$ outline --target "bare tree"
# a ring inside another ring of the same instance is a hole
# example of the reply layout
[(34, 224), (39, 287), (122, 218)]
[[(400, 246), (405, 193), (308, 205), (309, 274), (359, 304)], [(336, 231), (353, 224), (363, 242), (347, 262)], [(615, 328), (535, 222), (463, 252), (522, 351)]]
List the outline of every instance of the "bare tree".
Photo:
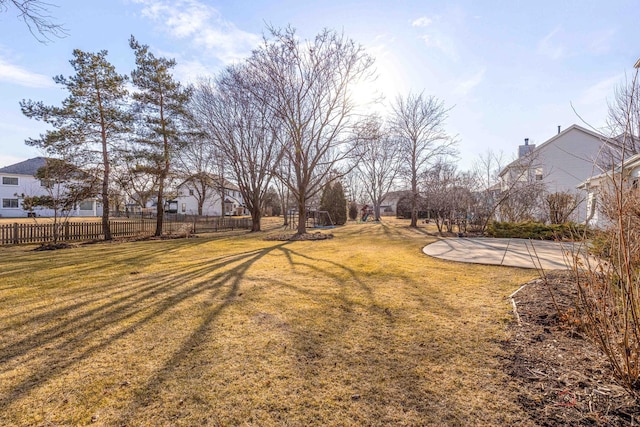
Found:
[[(190, 191), (192, 191), (197, 203), (197, 215), (203, 215), (203, 208), (206, 201), (210, 199), (212, 195), (220, 185), (218, 181), (223, 180), (221, 170), (220, 159), (221, 155), (206, 136), (195, 131), (187, 140), (183, 148), (177, 153), (176, 160), (176, 173), (179, 179), (188, 185)], [(220, 198), (224, 198), (224, 194), (220, 194)]]
[(54, 158), (47, 158), (44, 165), (36, 171), (35, 178), (39, 179), (46, 191), (46, 195), (20, 195), (23, 199), (23, 209), (31, 212), (37, 207), (50, 209), (53, 214), (53, 224), (52, 243), (57, 244), (63, 227), (68, 221), (69, 217), (73, 211), (83, 200), (95, 197), (100, 186), (100, 180), (94, 175), (86, 173), (64, 159)]
[(476, 202), (473, 207), (472, 220), (481, 232), (484, 232), (490, 220), (494, 219), (496, 211), (510, 193), (501, 191), (501, 184), (499, 175), (504, 167), (504, 156), (503, 152), (496, 153), (491, 150), (487, 150), (484, 154), (480, 155), (473, 167), (473, 175), (475, 182), (474, 186), (476, 197)]
[(548, 213), (548, 219), (551, 224), (562, 224), (567, 222), (583, 200), (576, 194), (564, 191), (566, 192), (558, 192), (547, 194), (545, 198), (546, 206)]
[[(354, 83), (370, 76), (373, 59), (364, 52), (363, 48), (341, 34), (326, 29), (309, 41), (301, 41), (297, 36), (295, 30), (289, 27), (283, 30), (270, 29), (272, 40), (266, 39), (248, 60), (248, 77), (245, 89), (266, 106), (281, 128), (277, 134), (285, 162), (291, 165), (292, 174), (276, 173), (286, 184), (297, 203), (299, 218), (297, 231), (300, 235), (306, 232), (305, 216), (307, 201), (321, 190), (330, 174), (338, 169), (343, 161), (353, 155), (351, 131), (357, 117), (350, 94)], [(339, 174), (333, 178), (341, 178)]]
[(286, 183), (290, 181), (290, 177), (292, 173), (292, 168), (290, 163), (287, 159), (283, 157), (277, 166), (277, 173), (274, 172), (274, 177), (273, 184), (279, 197), (281, 205), (281, 209), (283, 216), (283, 227), (287, 227), (290, 226), (289, 219), (289, 211), (292, 205), (292, 201), (291, 192)]
[(383, 126), (382, 118), (375, 115), (369, 117), (356, 128), (357, 143), (355, 152), (358, 159), (357, 168), (362, 185), (373, 205), (375, 221), (380, 219), (380, 207), (386, 195), (394, 185), (400, 166), (400, 149), (397, 143), (392, 139), (390, 134)]
[(518, 222), (530, 220), (541, 220), (544, 212), (544, 196), (546, 188), (543, 177), (536, 173), (537, 157), (534, 152), (522, 158), (518, 159), (501, 172), (501, 192), (496, 203), (496, 207), (503, 221), (514, 222)]
[(433, 96), (425, 97), (423, 93), (416, 95), (411, 93), (405, 97), (398, 96), (392, 106), (392, 112), (391, 125), (394, 136), (400, 144), (402, 160), (404, 167), (403, 171), (410, 184), (412, 195), (412, 202), (411, 227), (417, 227), (418, 200), (419, 194), (418, 182), (420, 175), (424, 173), (434, 161), (445, 156), (454, 155), (456, 141), (445, 132), (444, 126), (449, 110), (445, 108), (443, 103)]
[[(640, 269), (640, 214), (637, 183), (628, 173), (632, 169), (623, 163), (609, 173), (600, 177), (600, 193), (602, 210), (606, 221), (597, 246), (602, 249), (586, 262), (579, 256), (574, 256), (575, 281), (578, 287), (580, 324), (608, 358), (615, 378), (636, 401), (640, 402), (640, 281), (638, 273)], [(638, 81), (640, 60), (635, 65), (636, 69), (627, 99), (627, 105), (619, 104), (623, 147), (631, 147), (634, 142), (629, 140), (633, 132), (637, 132)]]
[(488, 151), (476, 164), (474, 173), (476, 180), (477, 197), (478, 201), (474, 215), (482, 230), (484, 231), (488, 222), (498, 216), (500, 220), (514, 222), (529, 220), (542, 220), (545, 215), (544, 196), (546, 192), (546, 186), (539, 160), (539, 152), (533, 151), (513, 161), (509, 165), (502, 167), (502, 153), (498, 154)]
[[(607, 124), (613, 137), (607, 140), (608, 145), (613, 149), (614, 153), (613, 159), (606, 158), (607, 161), (612, 161), (616, 163), (635, 154), (640, 153), (640, 97), (637, 96), (640, 91), (640, 82), (635, 78), (630, 81), (626, 81), (616, 88), (613, 101), (609, 103)], [(604, 166), (609, 168), (613, 165), (609, 164)]]
[(221, 155), (238, 185), (246, 206), (252, 217), (252, 231), (260, 231), (261, 227), (260, 222), (265, 199), (276, 165), (282, 154), (282, 146), (278, 142), (278, 122), (271, 116), (273, 111), (244, 88), (249, 85), (246, 65), (227, 68), (215, 81), (203, 81), (197, 86), (194, 98), (192, 103), (196, 118), (208, 135), (215, 148)]
[(139, 170), (131, 156), (126, 156), (124, 164), (114, 170), (114, 182), (118, 188), (122, 190), (126, 196), (128, 202), (133, 202), (141, 208), (146, 208), (152, 199), (157, 193), (157, 176), (145, 173)]
[(444, 228), (449, 232), (453, 231), (454, 225), (458, 225), (460, 232), (466, 225), (466, 220), (471, 207), (475, 201), (471, 190), (472, 180), (470, 174), (457, 172), (455, 163), (444, 158), (438, 160), (423, 176), (424, 190), (422, 194), (425, 200), (426, 208), (431, 218), (435, 220), (439, 233), (442, 233)]
[(0, 0), (0, 12), (8, 12), (11, 6), (17, 10), (18, 14), (17, 16), (24, 21), (32, 35), (41, 43), (45, 43), (51, 40), (49, 36), (60, 38), (67, 35), (67, 31), (62, 25), (54, 23), (53, 18), (50, 14), (49, 8), (54, 6), (50, 3), (39, 0)]

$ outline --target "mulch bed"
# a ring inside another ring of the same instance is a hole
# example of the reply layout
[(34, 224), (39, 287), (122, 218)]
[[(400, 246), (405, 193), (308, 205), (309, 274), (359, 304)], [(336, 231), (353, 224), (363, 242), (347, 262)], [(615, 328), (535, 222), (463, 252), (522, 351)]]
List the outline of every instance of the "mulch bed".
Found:
[(272, 241), (310, 241), (332, 239), (335, 235), (328, 233), (314, 232), (316, 233), (292, 234), (280, 234), (272, 235), (265, 237), (265, 240)]
[[(640, 425), (640, 406), (615, 381), (606, 357), (579, 328), (579, 323), (574, 321), (576, 290), (571, 272), (557, 272), (549, 273), (546, 282), (540, 279), (528, 283), (514, 295), (520, 323), (515, 322), (510, 327), (510, 339), (504, 344), (507, 355), (505, 367), (518, 389), (518, 402), (536, 424), (543, 426), (621, 426)], [(559, 309), (554, 305), (551, 292)]]

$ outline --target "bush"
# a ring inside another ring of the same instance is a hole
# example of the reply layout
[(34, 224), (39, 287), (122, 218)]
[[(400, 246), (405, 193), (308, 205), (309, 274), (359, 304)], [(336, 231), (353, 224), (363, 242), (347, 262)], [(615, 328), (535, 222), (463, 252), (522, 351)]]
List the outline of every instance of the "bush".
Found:
[(501, 238), (520, 238), (546, 240), (582, 240), (585, 236), (585, 226), (573, 223), (553, 224), (548, 225), (543, 223), (535, 222), (523, 222), (519, 223), (503, 222), (491, 222), (487, 228), (487, 234), (492, 237)]
[(354, 201), (353, 201), (349, 204), (348, 215), (350, 220), (354, 221), (357, 219), (358, 213), (358, 206), (356, 202)]

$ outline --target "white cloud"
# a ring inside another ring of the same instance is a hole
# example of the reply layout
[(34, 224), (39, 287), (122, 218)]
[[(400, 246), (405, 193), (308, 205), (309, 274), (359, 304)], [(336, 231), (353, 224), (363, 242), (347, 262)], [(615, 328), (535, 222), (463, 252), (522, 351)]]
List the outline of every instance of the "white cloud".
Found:
[(177, 79), (182, 82), (189, 83), (195, 83), (198, 79), (198, 78), (207, 76), (213, 74), (212, 70), (200, 62), (196, 60), (180, 60), (177, 64), (175, 68), (175, 75)]
[(484, 76), (487, 68), (483, 68), (469, 78), (465, 80), (461, 81), (456, 85), (454, 89), (454, 93), (461, 95), (466, 95), (474, 88), (480, 84), (484, 80)]
[(19, 66), (10, 63), (2, 58), (0, 58), (0, 82), (6, 82), (32, 88), (48, 88), (56, 86), (50, 77), (44, 75), (31, 72)]
[(596, 33), (592, 34), (591, 39), (588, 43), (588, 47), (591, 53), (598, 54), (606, 53), (610, 51), (614, 38), (616, 31), (613, 29), (597, 31)]
[(537, 53), (541, 55), (549, 58), (555, 60), (562, 58), (565, 54), (565, 49), (563, 45), (557, 40), (559, 37), (560, 28), (556, 28), (548, 34), (541, 40), (537, 43)]
[(234, 24), (223, 19), (218, 10), (198, 0), (180, 0), (176, 1), (164, 0), (133, 0), (137, 3), (142, 5), (142, 15), (160, 24), (163, 29), (173, 37), (179, 39), (191, 38), (195, 46), (209, 50), (211, 54), (217, 57), (225, 64), (231, 63), (247, 56), (257, 45), (261, 39), (259, 35), (240, 30)]
[(460, 57), (459, 56), (455, 44), (452, 39), (443, 33), (436, 31), (430, 32), (432, 33), (422, 35), (421, 38), (426, 46), (440, 50), (444, 54), (451, 59), (456, 60)]
[(602, 80), (592, 85), (584, 90), (578, 101), (579, 104), (587, 106), (600, 105), (607, 106), (607, 98), (611, 99), (615, 93), (615, 88), (619, 85), (624, 82), (625, 75), (622, 73)]
[(426, 27), (430, 25), (433, 21), (429, 17), (423, 16), (413, 21), (411, 25), (414, 27)]

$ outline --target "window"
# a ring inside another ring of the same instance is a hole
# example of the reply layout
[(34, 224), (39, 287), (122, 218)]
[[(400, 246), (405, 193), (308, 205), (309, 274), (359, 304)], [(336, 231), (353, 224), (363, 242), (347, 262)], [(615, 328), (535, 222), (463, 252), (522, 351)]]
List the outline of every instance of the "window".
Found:
[(193, 189), (189, 189), (189, 195), (192, 196), (194, 195), (194, 191)]
[(18, 177), (6, 177), (6, 176), (2, 178), (2, 184), (5, 185), (13, 185), (17, 186), (19, 184), (19, 180)]
[(535, 178), (538, 182), (539, 181), (543, 180), (543, 169), (540, 167), (539, 167), (535, 169)]
[(17, 208), (19, 207), (19, 203), (17, 198), (15, 199), (2, 199), (2, 207), (5, 208)]
[(186, 203), (182, 203), (181, 207), (182, 213), (185, 213), (186, 211)]
[(49, 189), (53, 188), (53, 180), (47, 179), (41, 179), (40, 182), (41, 187), (44, 187)]
[(93, 210), (93, 201), (89, 200), (90, 201), (84, 201), (80, 202), (79, 207), (80, 210)]

